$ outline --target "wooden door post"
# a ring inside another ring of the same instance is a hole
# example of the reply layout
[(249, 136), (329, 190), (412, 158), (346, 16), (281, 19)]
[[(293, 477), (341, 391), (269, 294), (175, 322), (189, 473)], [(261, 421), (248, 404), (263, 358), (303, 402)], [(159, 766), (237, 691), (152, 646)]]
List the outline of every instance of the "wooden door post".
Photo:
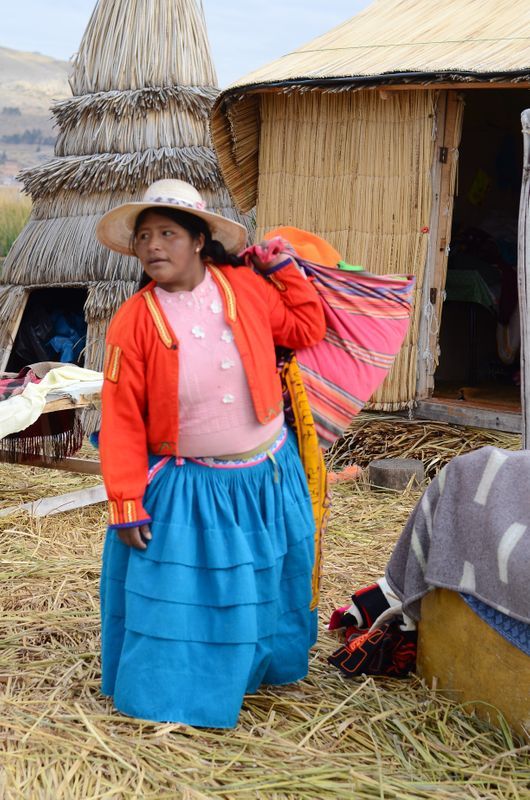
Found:
[(519, 217), (518, 250), (518, 272), (519, 302), (521, 329), (521, 389), (523, 448), (530, 449), (530, 109), (526, 109), (521, 116), (524, 144), (523, 171)]

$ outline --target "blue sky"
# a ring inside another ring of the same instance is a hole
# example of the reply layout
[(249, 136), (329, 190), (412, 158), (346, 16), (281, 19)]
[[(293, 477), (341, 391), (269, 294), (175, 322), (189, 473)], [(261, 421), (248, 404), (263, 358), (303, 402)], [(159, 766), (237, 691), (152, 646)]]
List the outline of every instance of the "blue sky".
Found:
[[(216, 0), (202, 0), (206, 15), (211, 45), (220, 85), (224, 86), (254, 69), (296, 48), (354, 15), (369, 4), (369, 0), (302, 0)], [(6, 0), (0, 0), (0, 46), (40, 53), (66, 60), (75, 53), (95, 4), (95, 0)]]

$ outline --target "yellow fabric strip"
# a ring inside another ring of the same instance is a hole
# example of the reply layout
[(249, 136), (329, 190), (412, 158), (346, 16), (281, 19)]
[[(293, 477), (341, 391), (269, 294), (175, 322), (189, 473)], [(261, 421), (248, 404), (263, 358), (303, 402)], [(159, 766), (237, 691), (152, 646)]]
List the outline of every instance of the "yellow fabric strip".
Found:
[(298, 443), (298, 447), (310, 494), (315, 524), (315, 560), (312, 579), (312, 595), (311, 610), (315, 609), (319, 604), (322, 567), (322, 545), (329, 518), (330, 506), (330, 496), (328, 490), (327, 473), (321, 449), (319, 445), (312, 414), (298, 364), (294, 356), (284, 367), (281, 374), (282, 380), (290, 395), (295, 421), (295, 427)]

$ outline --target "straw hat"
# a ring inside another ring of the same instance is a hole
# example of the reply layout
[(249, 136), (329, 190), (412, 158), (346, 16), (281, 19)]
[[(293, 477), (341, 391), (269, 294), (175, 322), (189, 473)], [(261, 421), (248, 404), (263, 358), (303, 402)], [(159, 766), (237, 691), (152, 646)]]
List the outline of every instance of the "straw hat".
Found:
[(325, 266), (332, 267), (336, 266), (342, 257), (330, 244), (320, 237), (307, 231), (295, 227), (285, 226), (281, 226), (265, 234), (265, 240), (269, 240), (277, 236), (281, 237), (290, 243), (300, 258), (306, 261)]
[(170, 208), (185, 212), (201, 218), (207, 223), (213, 238), (223, 244), (227, 252), (236, 253), (242, 250), (246, 244), (247, 232), (244, 226), (213, 212), (205, 211), (206, 204), (197, 190), (190, 184), (184, 181), (171, 179), (164, 179), (155, 182), (147, 189), (141, 201), (123, 204), (106, 213), (99, 222), (96, 228), (96, 235), (99, 241), (110, 249), (126, 255), (134, 255), (131, 245), (136, 220), (141, 211), (150, 208)]

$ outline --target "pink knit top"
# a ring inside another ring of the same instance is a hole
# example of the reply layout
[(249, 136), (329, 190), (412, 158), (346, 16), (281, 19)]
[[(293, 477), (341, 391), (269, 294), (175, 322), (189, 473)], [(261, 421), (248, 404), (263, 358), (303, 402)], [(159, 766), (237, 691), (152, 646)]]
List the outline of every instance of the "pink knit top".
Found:
[(230, 329), (224, 319), (222, 301), (219, 291), (210, 273), (207, 269), (203, 281), (191, 292), (167, 292), (156, 286), (155, 291), (168, 321), (179, 341), (179, 448), (181, 455), (190, 457), (231, 455), (251, 451), (273, 438), (283, 425), (283, 413), (264, 426), (257, 421), (243, 366)]

